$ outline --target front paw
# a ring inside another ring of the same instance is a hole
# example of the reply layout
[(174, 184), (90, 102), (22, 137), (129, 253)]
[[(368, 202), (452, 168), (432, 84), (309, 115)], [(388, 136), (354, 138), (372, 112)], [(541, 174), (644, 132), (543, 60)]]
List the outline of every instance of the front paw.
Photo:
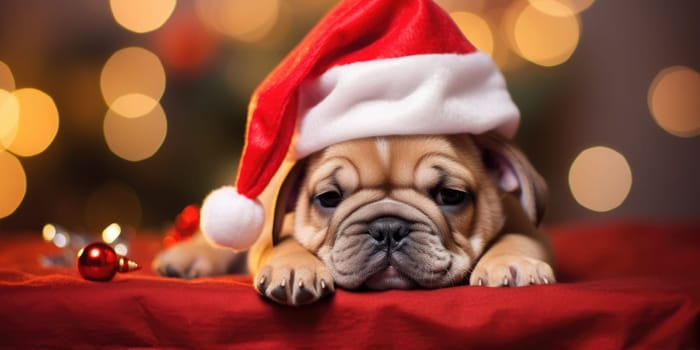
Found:
[(490, 257), (488, 256), (481, 259), (477, 264), (470, 277), (470, 285), (497, 287), (510, 287), (530, 285), (547, 284), (555, 282), (554, 272), (550, 265), (540, 260), (524, 256), (516, 255), (501, 255)]
[(277, 257), (270, 260), (259, 272), (255, 278), (255, 288), (264, 296), (281, 304), (296, 306), (312, 303), (334, 292), (334, 283), (330, 274), (324, 265), (315, 258), (299, 263), (298, 259), (291, 259), (283, 257)]

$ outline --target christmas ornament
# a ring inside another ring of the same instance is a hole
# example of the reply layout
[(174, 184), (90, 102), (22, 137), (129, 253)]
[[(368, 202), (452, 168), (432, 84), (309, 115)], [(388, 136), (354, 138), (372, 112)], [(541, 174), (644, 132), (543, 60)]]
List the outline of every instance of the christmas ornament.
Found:
[(137, 263), (123, 256), (117, 254), (111, 246), (102, 242), (94, 242), (81, 249), (78, 253), (78, 268), (79, 272), (83, 278), (94, 281), (108, 281), (112, 279), (117, 272), (130, 272), (138, 269), (139, 267)]
[(225, 186), (210, 193), (202, 204), (201, 223), (203, 233), (215, 243), (241, 250), (255, 242), (263, 226), (265, 209), (257, 198), (268, 185), (275, 174), (286, 170), (284, 163), (293, 163), (330, 145), (353, 139), (392, 135), (479, 134), (491, 131), (510, 139), (515, 133), (519, 122), (519, 112), (508, 93), (502, 73), (488, 55), (476, 49), (465, 37), (447, 13), (431, 0), (345, 0), (329, 12), (302, 41), (265, 79), (253, 94), (249, 107), (245, 142), (235, 186)]
[[(60, 226), (52, 223), (46, 223), (42, 229), (42, 237), (45, 242), (53, 244), (56, 248), (61, 249), (59, 253), (41, 256), (39, 261), (43, 267), (65, 267), (73, 265), (75, 262), (76, 253), (89, 242), (95, 238), (89, 238), (88, 234), (71, 232)], [(101, 236), (102, 241), (112, 246), (116, 253), (120, 255), (126, 255), (129, 248), (125, 231), (118, 223), (112, 223), (103, 230)]]
[(175, 218), (175, 225), (171, 228), (168, 231), (163, 239), (163, 246), (167, 248), (178, 242), (189, 239), (199, 228), (200, 210), (198, 206), (194, 205), (189, 205), (182, 210), (182, 212)]

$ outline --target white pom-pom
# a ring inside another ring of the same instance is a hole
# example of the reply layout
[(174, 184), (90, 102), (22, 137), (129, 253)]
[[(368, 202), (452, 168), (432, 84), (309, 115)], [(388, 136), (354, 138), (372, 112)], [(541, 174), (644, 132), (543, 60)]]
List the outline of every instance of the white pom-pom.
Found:
[(244, 250), (248, 248), (256, 241), (262, 230), (264, 222), (264, 211), (259, 201), (248, 198), (238, 193), (234, 187), (225, 186), (210, 193), (205, 199), (201, 209), (200, 226), (205, 236), (216, 244), (233, 248), (237, 250)]

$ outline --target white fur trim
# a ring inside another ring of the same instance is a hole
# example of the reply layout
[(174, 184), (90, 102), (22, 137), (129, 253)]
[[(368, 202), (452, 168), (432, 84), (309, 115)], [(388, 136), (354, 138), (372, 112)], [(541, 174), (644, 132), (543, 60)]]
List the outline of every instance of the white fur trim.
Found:
[(353, 139), (377, 136), (425, 134), (482, 133), (493, 129), (508, 137), (513, 137), (519, 122), (519, 112), (507, 91), (504, 78), (491, 58), (480, 51), (469, 54), (427, 54), (355, 63), (334, 67), (317, 78), (302, 85), (299, 97), (299, 110), (300, 122), (293, 155), (299, 159), (333, 144)]
[(261, 233), (264, 222), (264, 212), (262, 206), (258, 200), (250, 199), (238, 193), (234, 187), (225, 186), (211, 192), (205, 199), (201, 208), (200, 225), (205, 237), (216, 244), (233, 248), (237, 250), (245, 250), (253, 244)]

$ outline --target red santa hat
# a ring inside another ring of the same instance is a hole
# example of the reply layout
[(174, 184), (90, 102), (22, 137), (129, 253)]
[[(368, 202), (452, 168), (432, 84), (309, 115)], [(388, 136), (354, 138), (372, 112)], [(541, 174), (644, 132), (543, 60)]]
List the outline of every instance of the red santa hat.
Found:
[(252, 245), (262, 230), (264, 219), (263, 209), (257, 199), (286, 158), (301, 159), (330, 145), (349, 140), (374, 136), (497, 132), (506, 137), (513, 137), (519, 122), (519, 112), (511, 99), (500, 71), (489, 56), (479, 51), (466, 39), (447, 13), (430, 0), (350, 0), (342, 2), (327, 14), (286, 58), (270, 73), (253, 94), (249, 107), (245, 143), (235, 187), (227, 186), (214, 191), (204, 200), (201, 216), (201, 227), (206, 236), (215, 243), (241, 250)]

